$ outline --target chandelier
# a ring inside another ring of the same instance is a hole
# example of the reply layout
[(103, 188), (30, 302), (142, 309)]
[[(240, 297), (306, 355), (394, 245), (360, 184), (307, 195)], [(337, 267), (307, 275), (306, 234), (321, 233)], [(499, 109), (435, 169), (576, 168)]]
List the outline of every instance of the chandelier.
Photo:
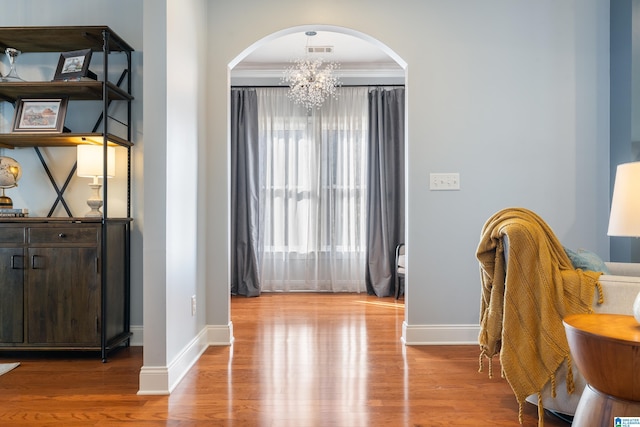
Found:
[[(282, 82), (289, 86), (288, 97), (297, 104), (301, 104), (309, 110), (321, 107), (325, 100), (330, 97), (337, 98), (336, 89), (340, 84), (338, 77), (333, 72), (339, 68), (339, 64), (332, 62), (325, 62), (320, 58), (312, 59), (308, 57), (308, 52), (311, 50), (307, 42), (306, 50), (307, 54), (304, 58), (294, 59), (294, 64), (285, 70)], [(316, 35), (316, 32), (311, 31), (304, 33), (309, 37)]]

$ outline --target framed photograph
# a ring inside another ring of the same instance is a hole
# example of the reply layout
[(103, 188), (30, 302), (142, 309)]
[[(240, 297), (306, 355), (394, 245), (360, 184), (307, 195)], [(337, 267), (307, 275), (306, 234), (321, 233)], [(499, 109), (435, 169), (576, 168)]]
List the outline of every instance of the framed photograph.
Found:
[(19, 132), (60, 133), (63, 131), (68, 101), (67, 97), (60, 98), (38, 99), (18, 99), (16, 106), (12, 129), (13, 132)]
[(85, 50), (80, 50), (62, 53), (59, 59), (58, 65), (53, 80), (64, 80), (77, 79), (88, 76), (89, 70), (89, 64), (91, 59), (92, 51), (91, 49), (83, 49)]

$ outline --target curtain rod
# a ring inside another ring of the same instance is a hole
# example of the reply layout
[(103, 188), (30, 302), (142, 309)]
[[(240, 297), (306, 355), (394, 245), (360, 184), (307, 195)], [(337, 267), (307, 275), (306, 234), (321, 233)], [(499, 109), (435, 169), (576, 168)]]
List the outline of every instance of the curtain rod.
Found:
[[(403, 88), (406, 86), (403, 84), (377, 84), (369, 85), (364, 84), (360, 85), (341, 85), (338, 87), (367, 87), (371, 88), (382, 87), (392, 87)], [(255, 89), (260, 88), (289, 88), (285, 85), (231, 85), (231, 89), (238, 88), (251, 88)]]

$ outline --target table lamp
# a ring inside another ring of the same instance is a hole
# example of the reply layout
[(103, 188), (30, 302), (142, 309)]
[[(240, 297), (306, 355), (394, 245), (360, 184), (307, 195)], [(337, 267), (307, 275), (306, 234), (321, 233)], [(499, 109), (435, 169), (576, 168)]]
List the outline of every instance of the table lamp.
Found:
[[(103, 177), (104, 169), (103, 150), (103, 146), (99, 145), (77, 145), (77, 175), (80, 177), (88, 177), (93, 179), (89, 186), (94, 192), (86, 202), (91, 209), (84, 217), (102, 217), (103, 215), (100, 209), (103, 205), (103, 203), (100, 192), (101, 186), (98, 179)], [(107, 178), (115, 177), (115, 148), (111, 146), (107, 146)]]
[[(609, 222), (608, 233), (609, 236), (635, 237), (640, 237), (640, 162), (634, 162), (618, 165), (616, 174), (612, 202)], [(640, 293), (635, 299), (633, 307), (634, 316), (639, 323), (640, 321)]]

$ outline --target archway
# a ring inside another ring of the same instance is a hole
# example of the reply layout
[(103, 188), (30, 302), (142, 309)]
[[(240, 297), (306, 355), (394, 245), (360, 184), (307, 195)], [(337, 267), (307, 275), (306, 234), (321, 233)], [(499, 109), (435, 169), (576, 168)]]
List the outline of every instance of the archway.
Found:
[[(258, 51), (272, 45), (276, 42), (292, 35), (303, 34), (308, 31), (323, 32), (342, 35), (374, 48), (393, 61), (394, 65), (401, 71), (399, 80), (390, 80), (395, 83), (390, 83), (381, 76), (380, 63), (371, 63), (368, 69), (360, 64), (359, 76), (355, 76), (354, 68), (350, 68), (348, 75), (352, 82), (355, 78), (355, 84), (372, 86), (393, 84), (406, 86), (407, 64), (390, 48), (378, 40), (363, 33), (347, 28), (328, 25), (305, 25), (290, 28), (273, 33), (255, 42), (244, 50), (228, 64), (228, 79), (231, 87), (238, 86), (258, 87), (263, 86), (278, 86), (284, 68), (282, 58), (278, 62), (277, 58), (270, 63), (271, 68), (252, 63), (245, 65), (247, 58), (255, 58)], [(242, 84), (235, 83), (240, 78), (244, 79)], [(293, 52), (287, 52), (292, 56), (300, 56)], [(264, 80), (265, 76), (270, 79), (266, 85)], [(406, 130), (407, 124), (405, 119), (405, 139), (407, 134)], [(405, 219), (406, 217), (406, 203), (407, 199), (405, 196)], [(256, 76), (261, 76), (263, 80), (258, 80)], [(407, 178), (407, 173), (405, 169), (405, 183)], [(367, 76), (367, 72), (373, 76)], [(300, 44), (301, 49), (304, 44)]]
[(383, 43), (372, 37), (364, 33), (358, 31), (343, 27), (328, 25), (302, 25), (304, 26), (291, 27), (271, 34), (257, 41), (248, 47), (232, 60), (228, 65), (230, 79), (233, 69), (235, 68), (251, 54), (277, 39), (293, 34), (303, 34), (308, 31), (328, 32), (347, 35), (366, 42), (378, 48), (382, 52), (387, 55), (405, 71), (405, 78), (406, 80), (407, 63), (395, 52)]

